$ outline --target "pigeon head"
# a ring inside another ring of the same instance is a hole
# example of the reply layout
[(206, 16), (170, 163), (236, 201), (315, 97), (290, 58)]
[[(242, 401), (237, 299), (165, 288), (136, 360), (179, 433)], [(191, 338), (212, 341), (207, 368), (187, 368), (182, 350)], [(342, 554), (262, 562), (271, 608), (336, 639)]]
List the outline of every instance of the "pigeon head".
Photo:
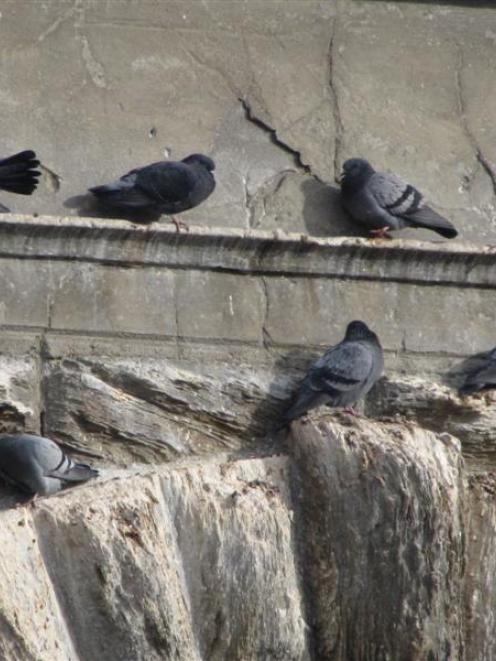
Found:
[(378, 341), (376, 334), (372, 332), (364, 322), (356, 320), (349, 323), (347, 327), (345, 337), (347, 340), (351, 340), (366, 339)]
[(364, 183), (375, 171), (367, 160), (358, 158), (352, 158), (344, 162), (343, 166), (343, 170), (340, 177), (340, 182), (345, 182)]
[(183, 159), (183, 163), (185, 163), (189, 165), (198, 164), (202, 166), (209, 171), (215, 170), (215, 165), (214, 161), (210, 158), (202, 154), (192, 154), (187, 157)]

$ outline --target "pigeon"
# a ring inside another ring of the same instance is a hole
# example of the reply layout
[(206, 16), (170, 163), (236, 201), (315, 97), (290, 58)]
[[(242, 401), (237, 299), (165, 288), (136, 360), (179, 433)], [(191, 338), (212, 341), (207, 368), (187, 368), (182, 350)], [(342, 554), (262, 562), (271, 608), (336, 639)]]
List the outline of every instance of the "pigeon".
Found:
[(50, 495), (73, 483), (84, 482), (98, 475), (98, 471), (85, 464), (76, 463), (66, 456), (58, 445), (53, 441), (44, 437), (27, 434), (8, 435), (2, 434), (0, 438), (0, 473), (6, 481), (33, 495)]
[(397, 230), (409, 227), (430, 229), (447, 238), (455, 238), (458, 232), (451, 223), (424, 203), (424, 198), (418, 190), (392, 173), (376, 172), (366, 159), (352, 158), (344, 163), (340, 180), (343, 206), (353, 219), (370, 228), (371, 234), (381, 237), (388, 237), (387, 230)]
[(41, 164), (36, 158), (35, 152), (31, 150), (26, 150), (6, 158), (0, 159), (0, 189), (11, 192), (23, 195), (31, 195), (37, 187), (39, 175), (42, 173), (35, 168)]
[(459, 393), (461, 396), (475, 394), (473, 393), (491, 389), (496, 389), (496, 346), (492, 350), (474, 355), (465, 361), (457, 372), (463, 375), (463, 381), (459, 388)]
[[(153, 215), (161, 214), (172, 215), (196, 207), (212, 193), (216, 184), (212, 173), (215, 168), (214, 160), (202, 154), (193, 154), (180, 161), (162, 161), (132, 170), (113, 183), (88, 189), (105, 207), (126, 213)], [(187, 227), (185, 223), (177, 221), (173, 216), (171, 220), (179, 231), (179, 224)]]
[(312, 409), (325, 404), (332, 407), (346, 407), (349, 412), (354, 413), (352, 406), (368, 392), (380, 376), (383, 369), (383, 352), (377, 335), (369, 329), (367, 325), (361, 321), (352, 321), (347, 327), (344, 339), (338, 344), (328, 349), (312, 366), (300, 386), (294, 402), (285, 415), (283, 426)]

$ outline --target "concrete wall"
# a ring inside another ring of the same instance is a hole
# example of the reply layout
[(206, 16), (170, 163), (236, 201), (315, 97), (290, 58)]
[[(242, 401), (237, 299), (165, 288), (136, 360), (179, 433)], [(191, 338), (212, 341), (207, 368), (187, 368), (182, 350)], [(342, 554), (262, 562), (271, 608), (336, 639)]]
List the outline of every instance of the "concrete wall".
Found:
[[(291, 229), (317, 235), (348, 235), (354, 231), (338, 207), (335, 178), (344, 159), (358, 155), (368, 157), (377, 167), (394, 169), (415, 184), (459, 227), (462, 239), (489, 242), (495, 238), (496, 133), (492, 110), (496, 104), (493, 67), (496, 45), (493, 10), (473, 2), (465, 6), (346, 0), (330, 2), (263, 0), (158, 3), (140, 0), (42, 0), (0, 0), (0, 152), (8, 153), (25, 146), (35, 148), (50, 171), (38, 195), (25, 199), (4, 194), (1, 200), (15, 212), (60, 214), (69, 199), (140, 164), (203, 150), (217, 161), (218, 188), (208, 202), (184, 217), (202, 225)], [(64, 213), (88, 213), (85, 203)], [(433, 233), (410, 234), (433, 240)]]

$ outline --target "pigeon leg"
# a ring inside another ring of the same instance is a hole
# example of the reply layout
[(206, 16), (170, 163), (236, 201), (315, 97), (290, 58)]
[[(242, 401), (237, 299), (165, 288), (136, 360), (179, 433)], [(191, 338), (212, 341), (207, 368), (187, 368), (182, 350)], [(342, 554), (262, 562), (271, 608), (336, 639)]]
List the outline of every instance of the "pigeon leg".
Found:
[(370, 234), (371, 234), (373, 238), (381, 238), (392, 239), (393, 237), (388, 233), (390, 229), (388, 226), (386, 226), (379, 229), (370, 230)]
[(189, 231), (189, 226), (183, 221), (181, 221), (175, 218), (175, 216), (171, 216), (170, 218), (170, 222), (174, 224), (176, 228), (177, 232), (180, 232), (180, 228), (183, 227), (188, 233)]
[(344, 408), (344, 411), (349, 414), (356, 417), (358, 414), (353, 407), (354, 406), (348, 406)]

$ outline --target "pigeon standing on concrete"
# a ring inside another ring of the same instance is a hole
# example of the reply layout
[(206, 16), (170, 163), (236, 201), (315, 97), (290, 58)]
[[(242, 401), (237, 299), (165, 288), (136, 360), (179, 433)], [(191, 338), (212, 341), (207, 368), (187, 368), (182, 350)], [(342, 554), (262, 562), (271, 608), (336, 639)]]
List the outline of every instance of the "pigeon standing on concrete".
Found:
[(461, 366), (458, 373), (463, 375), (462, 383), (459, 387), (459, 394), (463, 396), (473, 394), (477, 392), (492, 389), (496, 389), (496, 347), (489, 351), (480, 353), (473, 356), (466, 360)]
[[(196, 207), (212, 193), (215, 187), (215, 180), (212, 173), (215, 168), (213, 160), (203, 154), (193, 154), (180, 161), (162, 161), (132, 170), (111, 184), (94, 187), (89, 189), (104, 206), (129, 214), (158, 215), (162, 214), (171, 215)], [(173, 217), (171, 220), (179, 231), (179, 224), (187, 226)]]
[(23, 195), (31, 195), (37, 187), (39, 177), (41, 173), (35, 168), (41, 164), (36, 158), (35, 152), (31, 150), (26, 150), (6, 158), (0, 159), (0, 189), (11, 192)]
[(324, 404), (333, 407), (346, 407), (348, 411), (355, 413), (351, 407), (369, 391), (380, 376), (383, 369), (383, 352), (377, 335), (369, 329), (367, 325), (360, 321), (353, 321), (348, 325), (344, 339), (338, 344), (328, 349), (326, 353), (313, 364), (301, 384), (293, 404), (284, 416), (284, 425), (310, 410)]
[(345, 161), (340, 179), (343, 205), (353, 219), (369, 228), (372, 235), (386, 237), (388, 230), (397, 230), (409, 227), (430, 229), (447, 238), (457, 237), (457, 231), (451, 223), (424, 203), (424, 199), (420, 192), (397, 176), (391, 173), (376, 172), (367, 160), (356, 158)]
[(66, 456), (58, 445), (50, 439), (30, 434), (0, 435), (0, 474), (10, 483), (31, 494), (38, 495), (50, 495), (73, 483), (84, 482), (98, 475), (98, 471), (85, 464), (76, 463)]

